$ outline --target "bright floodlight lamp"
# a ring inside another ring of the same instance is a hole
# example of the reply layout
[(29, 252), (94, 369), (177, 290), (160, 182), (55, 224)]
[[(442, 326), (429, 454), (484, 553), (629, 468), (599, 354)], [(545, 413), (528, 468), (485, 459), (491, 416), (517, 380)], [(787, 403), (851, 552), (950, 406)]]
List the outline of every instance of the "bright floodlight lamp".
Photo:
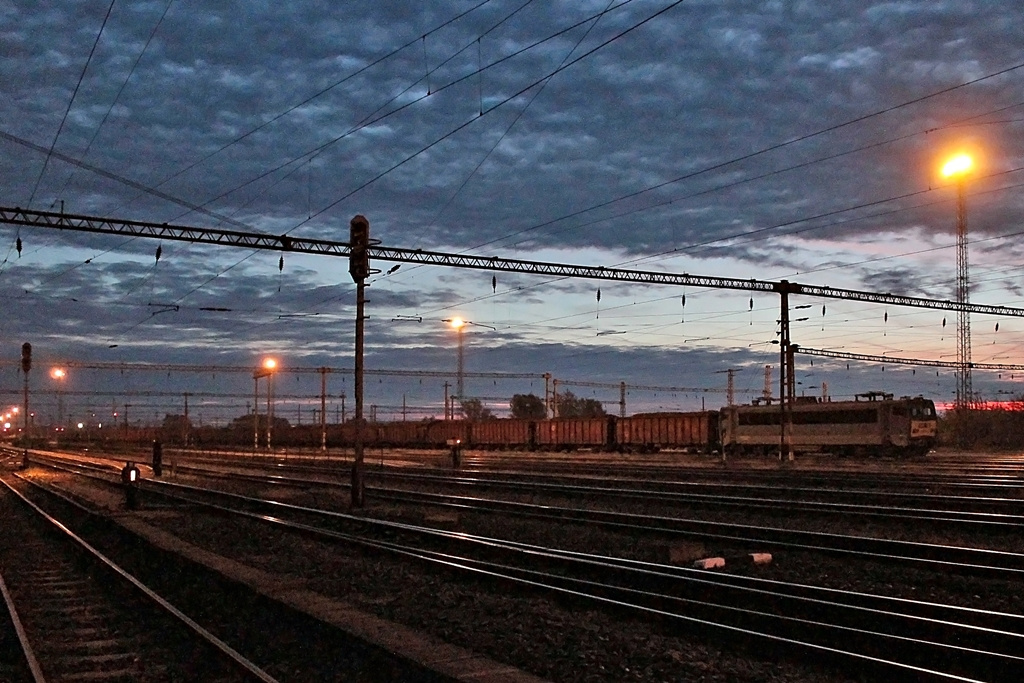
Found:
[(61, 380), (65, 378), (67, 373), (64, 369), (60, 368), (55, 368), (51, 370), (51, 376), (55, 379)]
[[(956, 181), (957, 198), (956, 203), (956, 220), (957, 250), (956, 255), (957, 275), (956, 284), (957, 302), (960, 306), (957, 311), (957, 387), (956, 410), (961, 411), (974, 407), (974, 399), (971, 374), (971, 349), (970, 316), (966, 306), (969, 302), (968, 234), (966, 212), (966, 194), (967, 177), (974, 165), (972, 157), (965, 153), (957, 153), (942, 166), (942, 176)], [(962, 446), (964, 437), (962, 432), (959, 436)]]
[(263, 367), (267, 370), (272, 371), (276, 368), (277, 362), (274, 358), (268, 358), (263, 361)]
[(457, 329), (461, 328), (466, 324), (464, 320), (460, 318), (452, 318), (450, 321), (452, 328)]
[(942, 175), (947, 178), (958, 177), (962, 177), (970, 171), (973, 167), (973, 160), (971, 156), (962, 153), (954, 156), (945, 163), (942, 168)]

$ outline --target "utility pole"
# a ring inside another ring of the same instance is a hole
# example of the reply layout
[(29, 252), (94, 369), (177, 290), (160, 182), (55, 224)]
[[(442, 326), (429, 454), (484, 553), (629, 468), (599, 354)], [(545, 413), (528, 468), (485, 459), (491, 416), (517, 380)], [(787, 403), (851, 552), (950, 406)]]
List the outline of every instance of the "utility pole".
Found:
[(326, 380), (328, 368), (320, 367), (321, 381), (321, 403), (320, 416), (321, 438), (321, 451), (326, 452), (327, 448), (326, 423), (326, 401), (327, 391)]
[(558, 388), (559, 380), (553, 378), (552, 383), (552, 417), (556, 419), (559, 415), (558, 396)]
[(444, 418), (446, 421), (451, 419), (450, 411), (449, 398), (449, 391), (450, 383), (446, 380), (444, 383)]
[(189, 447), (190, 437), (189, 404), (188, 400), (189, 396), (189, 392), (184, 392), (184, 422), (183, 426), (184, 434), (183, 440), (185, 448)]
[(548, 372), (543, 374), (545, 382), (544, 402), (546, 414), (546, 418), (553, 416), (553, 409), (550, 394), (550, 384), (552, 377), (551, 373)]
[(254, 390), (253, 411), (252, 411), (254, 426), (254, 431), (253, 452), (254, 456), (258, 450), (259, 442), (259, 414), (258, 409), (259, 405), (258, 384), (258, 373), (254, 372), (253, 376), (254, 382)]
[(624, 418), (626, 417), (626, 385), (623, 380), (620, 384), (620, 398), (619, 405), (620, 409), (619, 413), (619, 417)]
[(766, 402), (770, 402), (772, 395), (771, 380), (772, 382), (772, 369), (770, 365), (764, 365), (764, 386), (762, 396)]

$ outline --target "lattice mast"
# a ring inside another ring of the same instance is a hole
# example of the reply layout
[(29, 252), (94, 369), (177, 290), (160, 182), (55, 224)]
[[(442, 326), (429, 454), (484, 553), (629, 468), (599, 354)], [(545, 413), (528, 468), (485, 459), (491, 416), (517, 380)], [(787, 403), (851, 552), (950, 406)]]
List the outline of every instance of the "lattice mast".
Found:
[(957, 184), (957, 201), (956, 214), (957, 246), (956, 259), (957, 277), (956, 290), (958, 307), (957, 316), (957, 380), (956, 409), (961, 410), (972, 408), (975, 402), (972, 388), (971, 365), (972, 361), (969, 305), (970, 301), (966, 206), (966, 182), (961, 178)]

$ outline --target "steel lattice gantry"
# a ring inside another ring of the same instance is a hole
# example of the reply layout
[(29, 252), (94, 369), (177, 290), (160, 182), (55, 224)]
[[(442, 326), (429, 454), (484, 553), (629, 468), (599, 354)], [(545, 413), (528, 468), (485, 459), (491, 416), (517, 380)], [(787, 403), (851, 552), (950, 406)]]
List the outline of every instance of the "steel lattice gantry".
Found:
[[(980, 304), (962, 304), (958, 302), (779, 281), (720, 277), (513, 259), (371, 245), (367, 250), (371, 258), (388, 262), (421, 264), (549, 276), (629, 282), (647, 284), (698, 287), (796, 295), (953, 311), (965, 310), (973, 313), (1024, 318), (1024, 309)], [(35, 211), (0, 206), (0, 224), (5, 224), (113, 235), (128, 236), (276, 251), (315, 254), (338, 257), (349, 257), (349, 242), (316, 239), (244, 231), (224, 230), (54, 212)]]

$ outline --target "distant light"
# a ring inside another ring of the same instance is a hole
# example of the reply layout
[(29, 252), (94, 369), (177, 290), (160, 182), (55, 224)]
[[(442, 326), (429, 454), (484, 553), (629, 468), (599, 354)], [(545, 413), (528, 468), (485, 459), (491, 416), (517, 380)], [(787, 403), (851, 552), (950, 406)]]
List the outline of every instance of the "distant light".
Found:
[(12, 411), (10, 411), (14, 414), (16, 414), (19, 412), (19, 408), (17, 407), (12, 407)]
[(450, 320), (451, 327), (455, 329), (459, 329), (465, 325), (465, 321), (462, 319), (457, 317)]
[(947, 177), (963, 175), (970, 171), (973, 166), (973, 160), (968, 154), (958, 154), (945, 163), (942, 169), (943, 176)]
[(78, 426), (79, 430), (80, 429), (84, 428), (84, 423), (80, 422), (79, 422), (77, 426)]
[(10, 429), (12, 425), (8, 422), (5, 422), (4, 424), (4, 428), (6, 429)]
[(277, 362), (274, 358), (268, 358), (263, 361), (263, 367), (268, 370), (273, 370), (276, 368)]
[(55, 379), (61, 380), (61, 379), (65, 378), (66, 374), (67, 374), (65, 370), (61, 368), (54, 368), (51, 372), (51, 376)]

